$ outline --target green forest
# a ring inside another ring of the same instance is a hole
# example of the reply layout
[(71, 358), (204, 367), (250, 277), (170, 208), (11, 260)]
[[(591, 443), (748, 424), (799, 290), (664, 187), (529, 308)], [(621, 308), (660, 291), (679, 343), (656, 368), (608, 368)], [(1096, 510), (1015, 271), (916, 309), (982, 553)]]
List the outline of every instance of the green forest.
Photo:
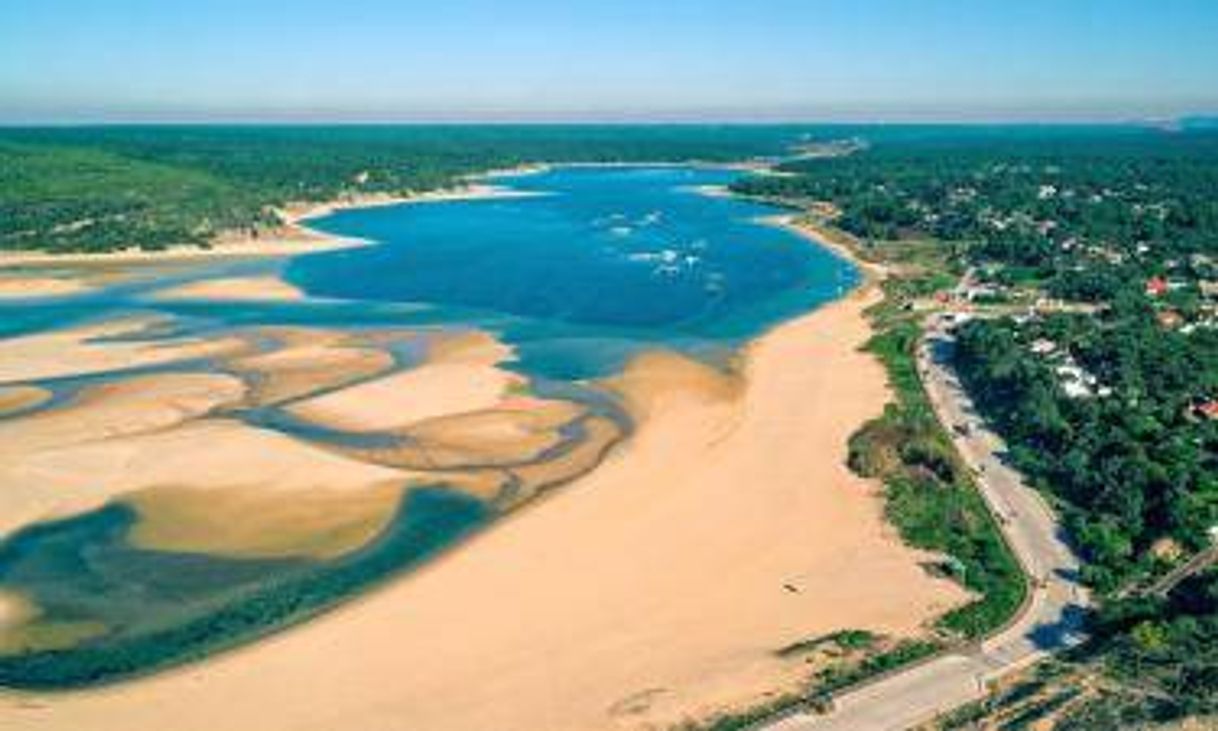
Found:
[(374, 193), (402, 194), (450, 185), (471, 174), (531, 162), (702, 161), (719, 162), (782, 156), (805, 132), (791, 127), (673, 126), (418, 126), (132, 126), (0, 129), (0, 249), (31, 249), (55, 251), (106, 251), (130, 247), (156, 249), (182, 243), (205, 244), (220, 231), (275, 225), (272, 208), (288, 202), (330, 200), (345, 194)]

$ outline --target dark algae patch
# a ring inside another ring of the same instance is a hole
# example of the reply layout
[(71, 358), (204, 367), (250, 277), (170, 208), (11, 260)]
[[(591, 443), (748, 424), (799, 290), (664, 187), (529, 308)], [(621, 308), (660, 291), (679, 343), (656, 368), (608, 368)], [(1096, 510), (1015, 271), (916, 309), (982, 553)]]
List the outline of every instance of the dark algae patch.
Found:
[(408, 490), (397, 515), (383, 535), (363, 549), (334, 561), (274, 560), (243, 560), (135, 549), (125, 545), (125, 535), (135, 518), (131, 508), (115, 504), (76, 518), (32, 527), (11, 537), (0, 548), (0, 586), (28, 595), (44, 613), (37, 621), (91, 621), (104, 623), (105, 632), (68, 648), (27, 651), (0, 657), (0, 685), (31, 689), (61, 689), (103, 683), (187, 662), (243, 643), (311, 617), (375, 583), (427, 559), (484, 524), (490, 516), (488, 508), (479, 500), (438, 486)]

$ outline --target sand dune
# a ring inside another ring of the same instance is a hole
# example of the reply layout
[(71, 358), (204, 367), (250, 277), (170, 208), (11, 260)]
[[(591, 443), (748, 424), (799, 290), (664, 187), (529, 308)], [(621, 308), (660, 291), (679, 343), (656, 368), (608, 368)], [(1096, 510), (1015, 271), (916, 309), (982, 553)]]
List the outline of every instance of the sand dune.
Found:
[[(965, 598), (954, 584), (927, 576), (917, 565), (922, 555), (901, 545), (883, 521), (875, 486), (852, 475), (844, 465), (847, 437), (863, 420), (879, 412), (887, 397), (882, 368), (857, 349), (868, 334), (861, 312), (868, 300), (854, 297), (782, 326), (753, 345), (742, 384), (668, 357), (642, 360), (615, 384), (641, 412), (640, 428), (628, 446), (598, 469), (534, 507), (506, 519), (456, 552), (342, 609), (283, 635), (169, 674), (101, 690), (39, 697), (13, 693), (0, 700), (6, 728), (21, 729), (295, 729), (557, 730), (654, 728), (756, 698), (796, 680), (800, 668), (776, 657), (773, 650), (799, 639), (850, 626), (900, 634), (916, 632), (920, 622)], [(274, 459), (249, 444), (210, 469), (255, 469), (277, 479)], [(230, 455), (231, 447), (210, 434), (172, 437), (208, 444), (216, 454)], [(157, 466), (167, 474), (187, 474), (197, 463)], [(327, 481), (314, 466), (307, 480)], [(199, 429), (235, 429), (213, 423)]]

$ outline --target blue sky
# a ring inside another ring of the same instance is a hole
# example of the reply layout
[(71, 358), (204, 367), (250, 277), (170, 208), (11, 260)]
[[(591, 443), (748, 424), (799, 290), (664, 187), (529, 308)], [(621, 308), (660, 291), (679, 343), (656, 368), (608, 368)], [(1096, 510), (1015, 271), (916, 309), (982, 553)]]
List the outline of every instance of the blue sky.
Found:
[(5, 0), (0, 5), (0, 121), (165, 120), (545, 120), (1104, 119), (1218, 112), (1218, 0), (517, 0), (353, 0), (345, 2), (240, 0)]

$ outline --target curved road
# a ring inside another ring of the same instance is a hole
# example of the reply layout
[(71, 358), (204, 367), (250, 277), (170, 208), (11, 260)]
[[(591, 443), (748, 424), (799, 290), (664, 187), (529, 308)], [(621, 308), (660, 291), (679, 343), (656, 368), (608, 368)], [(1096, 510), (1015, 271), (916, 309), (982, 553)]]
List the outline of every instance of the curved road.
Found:
[(984, 696), (987, 682), (1081, 641), (1083, 618), (1090, 599), (1077, 579), (1079, 562), (1065, 541), (1054, 514), (1038, 492), (1024, 484), (1021, 475), (1001, 461), (1005, 448), (1000, 438), (983, 425), (969, 397), (949, 368), (950, 355), (954, 342), (941, 315), (932, 316), (917, 355), (919, 373), (940, 421), (954, 438), (960, 454), (976, 476), (977, 483), (1031, 583), (1030, 596), (1018, 617), (999, 633), (973, 647), (947, 653), (925, 663), (834, 697), (833, 710), (823, 715), (807, 712), (787, 716), (764, 726), (770, 731), (901, 731)]

